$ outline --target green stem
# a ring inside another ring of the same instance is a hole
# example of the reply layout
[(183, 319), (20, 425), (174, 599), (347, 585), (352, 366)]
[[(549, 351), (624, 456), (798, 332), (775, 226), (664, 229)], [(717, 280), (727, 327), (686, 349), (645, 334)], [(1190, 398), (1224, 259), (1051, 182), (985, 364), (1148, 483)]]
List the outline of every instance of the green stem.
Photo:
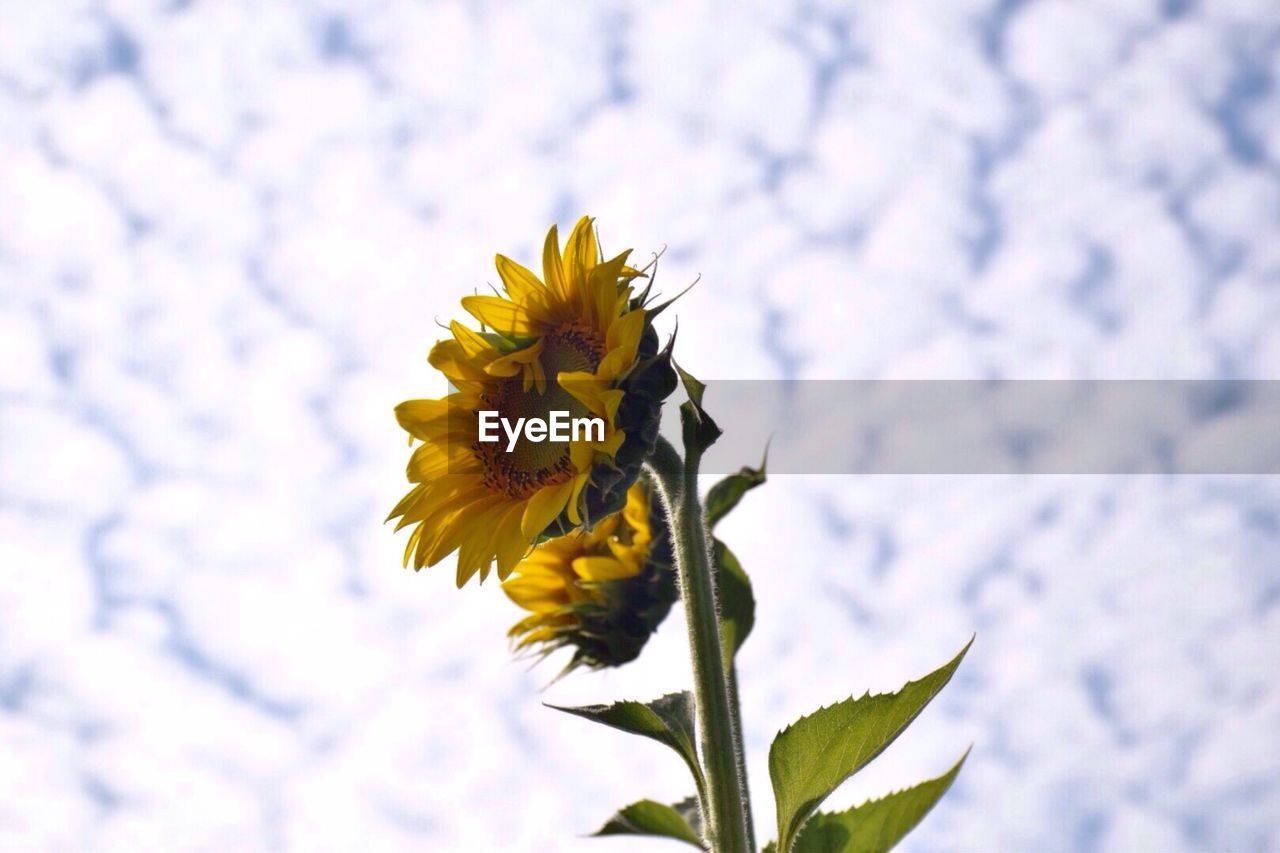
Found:
[(746, 766), (746, 754), (743, 728), (741, 717), (736, 666), (731, 660), (726, 674), (729, 703), (733, 721), (737, 767), (743, 793), (743, 806), (750, 849), (754, 851), (756, 847), (754, 835), (754, 823), (749, 794), (750, 790)]
[(749, 802), (741, 767), (741, 740), (731, 698), (721, 645), (715, 578), (703, 512), (697, 489), (698, 453), (688, 450), (684, 462), (667, 440), (660, 438), (649, 465), (658, 480), (670, 526), (690, 642), (699, 745), (707, 786), (706, 820), (708, 840), (716, 853), (746, 853), (753, 851), (752, 830), (748, 822)]

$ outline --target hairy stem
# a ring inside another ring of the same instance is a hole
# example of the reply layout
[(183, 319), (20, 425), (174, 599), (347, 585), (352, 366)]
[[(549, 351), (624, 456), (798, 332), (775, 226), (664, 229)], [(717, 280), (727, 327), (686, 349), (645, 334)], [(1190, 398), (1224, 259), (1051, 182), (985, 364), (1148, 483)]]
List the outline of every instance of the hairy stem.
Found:
[(705, 812), (708, 840), (716, 853), (747, 853), (753, 851), (752, 830), (748, 820), (749, 802), (742, 771), (741, 740), (725, 667), (719, 627), (716, 583), (703, 513), (697, 490), (698, 453), (690, 451), (684, 461), (666, 439), (659, 438), (657, 448), (648, 463), (659, 484), (670, 527), (688, 630), (693, 668), (699, 749), (707, 784)]
[(749, 849), (756, 850), (754, 835), (754, 821), (751, 807), (749, 786), (746, 765), (745, 737), (742, 726), (736, 667), (731, 661), (726, 674), (729, 705), (732, 716), (737, 767), (743, 798), (744, 817), (746, 824)]

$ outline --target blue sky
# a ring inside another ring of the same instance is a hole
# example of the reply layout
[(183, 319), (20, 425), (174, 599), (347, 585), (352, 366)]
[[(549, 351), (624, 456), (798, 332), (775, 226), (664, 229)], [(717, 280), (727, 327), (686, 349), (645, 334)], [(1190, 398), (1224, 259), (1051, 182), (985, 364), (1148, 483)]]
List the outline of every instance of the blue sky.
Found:
[[(441, 393), (423, 358), (461, 296), (495, 281), (493, 252), (532, 262), (547, 225), (594, 214), (605, 249), (665, 250), (658, 284), (669, 294), (702, 277), (678, 305), (680, 363), (704, 378), (1280, 378), (1280, 15), (1272, 2), (947, 2), (884, 5), (655, 2), (640, 5), (193, 2), (8, 4), (0, 31), (0, 749), (0, 846), (75, 848), (578, 850), (643, 846), (581, 839), (619, 805), (644, 796), (677, 800), (689, 792), (678, 760), (540, 706), (658, 695), (689, 683), (677, 612), (634, 666), (545, 686), (556, 670), (510, 662), (504, 632), (518, 615), (493, 585), (454, 591), (450, 571), (401, 571), (402, 542), (381, 522), (403, 488), (404, 443), (390, 410), (400, 399)], [(899, 743), (835, 798), (840, 805), (943, 771), (972, 742), (975, 748), (955, 789), (907, 846), (916, 849), (1089, 850), (1268, 849), (1280, 846), (1280, 485), (1265, 477), (780, 477), (750, 496), (722, 530), (756, 580), (760, 621), (741, 658), (745, 723), (761, 831), (772, 822), (764, 756), (773, 731), (822, 701), (899, 684), (943, 662), (976, 631), (978, 640), (952, 686)]]

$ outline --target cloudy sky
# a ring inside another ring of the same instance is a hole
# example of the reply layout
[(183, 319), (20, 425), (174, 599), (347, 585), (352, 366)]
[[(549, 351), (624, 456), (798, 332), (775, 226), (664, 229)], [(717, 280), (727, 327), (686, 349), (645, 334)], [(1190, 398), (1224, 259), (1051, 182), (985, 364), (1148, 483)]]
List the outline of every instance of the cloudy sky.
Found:
[[(605, 249), (665, 250), (659, 284), (669, 293), (702, 276), (663, 323), (679, 320), (678, 359), (703, 378), (1280, 378), (1280, 12), (1272, 0), (787, 3), (95, 2), (0, 1), (0, 846), (45, 850), (236, 849), (643, 850), (648, 844), (580, 839), (624, 802), (690, 793), (675, 756), (541, 706), (658, 695), (690, 683), (678, 611), (634, 666), (546, 685), (556, 669), (511, 662), (503, 633), (517, 615), (493, 584), (455, 591), (451, 571), (402, 571), (399, 539), (381, 522), (403, 490), (404, 441), (390, 411), (398, 400), (441, 392), (423, 357), (462, 295), (493, 281), (495, 250), (532, 263), (547, 226), (594, 214)], [(975, 744), (955, 789), (906, 844), (911, 850), (1244, 850), (1280, 848), (1280, 481), (1264, 477), (783, 477), (752, 494), (722, 529), (755, 580), (760, 618), (739, 663), (760, 835), (773, 823), (764, 756), (773, 731), (815, 705), (868, 689), (894, 689), (978, 638), (955, 681), (899, 742), (832, 800), (842, 806), (942, 771)]]

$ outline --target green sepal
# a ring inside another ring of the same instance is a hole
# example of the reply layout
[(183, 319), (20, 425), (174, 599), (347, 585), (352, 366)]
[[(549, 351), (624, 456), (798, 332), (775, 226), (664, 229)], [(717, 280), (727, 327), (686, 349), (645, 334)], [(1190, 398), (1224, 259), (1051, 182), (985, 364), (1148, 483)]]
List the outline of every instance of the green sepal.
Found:
[(477, 333), (488, 342), (495, 350), (504, 355), (519, 349), (522, 344), (495, 332), (487, 331), (482, 331)]
[(552, 636), (540, 641), (535, 653), (540, 660), (560, 647), (572, 647), (575, 653), (557, 679), (580, 667), (593, 669), (621, 666), (637, 658), (650, 638), (667, 616), (679, 595), (669, 533), (665, 514), (651, 484), (649, 518), (652, 543), (639, 572), (629, 577), (589, 584), (597, 594), (595, 598), (561, 605), (554, 612), (572, 617), (563, 625), (552, 629)]
[[(647, 309), (649, 317), (656, 316), (664, 311), (699, 283), (700, 278), (694, 281), (683, 290), (675, 296), (660, 304), (654, 307)], [(648, 289), (646, 289), (646, 294), (648, 293)]]
[(687, 453), (699, 455), (713, 444), (723, 432), (702, 406), (702, 400), (705, 390), (705, 385), (672, 361), (673, 366), (689, 399), (680, 406), (683, 440)]
[(642, 276), (648, 270), (652, 269), (652, 273), (647, 276), (648, 280), (643, 291), (633, 297), (630, 304), (630, 308), (644, 307), (648, 318), (652, 319), (664, 311), (700, 282), (700, 276), (675, 296), (656, 306), (650, 306), (651, 296), (657, 296), (651, 292), (656, 281), (657, 266), (662, 254), (666, 251), (665, 246), (660, 252), (656, 253), (651, 261), (639, 270)]
[[(593, 465), (590, 479), (582, 494), (580, 510), (583, 517), (597, 521), (619, 510), (625, 505), (627, 490), (639, 475), (647, 458), (652, 454), (659, 435), (663, 402), (677, 387), (678, 382), (671, 357), (671, 344), (660, 349), (658, 333), (647, 321), (637, 352), (637, 362), (619, 385), (624, 394), (615, 417), (615, 425), (626, 433), (623, 442), (609, 465)], [(575, 532), (580, 526), (570, 521), (568, 508), (543, 531), (539, 541)]]
[[(650, 261), (643, 266), (636, 268), (640, 278), (647, 279), (644, 289), (638, 293), (634, 293), (629, 304), (629, 309), (644, 308), (653, 311), (647, 308), (651, 300), (652, 291), (656, 281), (659, 261), (666, 250), (665, 246), (660, 250), (654, 253)], [(646, 315), (651, 317), (652, 313)]]
[(700, 832), (689, 819), (690, 809), (700, 818), (696, 798), (689, 798), (681, 803), (668, 805), (647, 799), (630, 804), (617, 812), (592, 836), (629, 835), (662, 837), (685, 842), (701, 849), (706, 849)]
[(685, 691), (665, 695), (647, 703), (631, 700), (625, 700), (606, 705), (593, 705), (576, 707), (546, 706), (627, 732), (649, 738), (664, 744), (678, 753), (689, 768), (699, 791), (704, 790), (704, 780), (695, 749), (695, 734), (694, 701), (690, 692)]
[(836, 787), (879, 755), (905, 729), (948, 682), (971, 645), (972, 639), (951, 661), (923, 678), (908, 683), (896, 693), (849, 698), (801, 718), (776, 736), (770, 748), (769, 765), (776, 803), (779, 850), (789, 850), (791, 843), (822, 802)]

